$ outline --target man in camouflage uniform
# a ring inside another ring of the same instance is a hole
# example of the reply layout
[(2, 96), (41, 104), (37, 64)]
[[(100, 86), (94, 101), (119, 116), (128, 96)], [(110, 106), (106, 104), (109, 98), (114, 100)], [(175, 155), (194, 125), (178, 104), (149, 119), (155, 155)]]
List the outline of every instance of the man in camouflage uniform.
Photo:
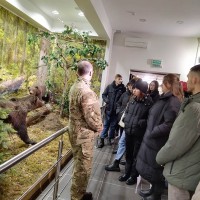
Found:
[(102, 122), (101, 118), (100, 107), (97, 96), (90, 88), (90, 81), (92, 77), (93, 73), (93, 67), (90, 62), (86, 61), (80, 61), (78, 64), (78, 69), (77, 71), (78, 79), (73, 85), (70, 90), (69, 95), (69, 109), (70, 113), (69, 120), (69, 136), (72, 148), (73, 155), (74, 159), (74, 165), (72, 182), (71, 191), (71, 200), (88, 200), (92, 199), (92, 193), (86, 193), (86, 189), (91, 171), (93, 154), (94, 141), (95, 135), (101, 132), (102, 128)]

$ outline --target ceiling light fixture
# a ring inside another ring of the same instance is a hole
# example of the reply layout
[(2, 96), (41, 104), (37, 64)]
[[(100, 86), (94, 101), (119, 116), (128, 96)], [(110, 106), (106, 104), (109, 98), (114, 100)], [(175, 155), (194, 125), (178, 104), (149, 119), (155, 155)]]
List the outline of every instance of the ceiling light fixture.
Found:
[(140, 22), (146, 22), (146, 19), (139, 19)]
[(135, 14), (135, 12), (133, 11), (128, 11), (126, 12), (134, 16)]
[(78, 15), (82, 17), (84, 16), (84, 13), (83, 12), (79, 12)]
[(56, 10), (55, 10), (51, 12), (55, 15), (58, 15), (60, 13)]
[(59, 18), (57, 18), (60, 22), (64, 23), (64, 21)]
[(179, 24), (183, 24), (185, 22), (181, 21), (178, 21), (175, 23)]

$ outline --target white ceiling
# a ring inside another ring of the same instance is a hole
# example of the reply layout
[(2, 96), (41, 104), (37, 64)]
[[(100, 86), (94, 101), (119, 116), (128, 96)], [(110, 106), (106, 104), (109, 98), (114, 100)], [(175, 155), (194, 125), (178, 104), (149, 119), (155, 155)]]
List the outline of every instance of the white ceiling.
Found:
[[(82, 17), (78, 15), (81, 11), (77, 5), (74, 1), (75, 0), (56, 0), (58, 1), (52, 0), (29, 0), (31, 3), (37, 7), (51, 19), (52, 23), (52, 31), (59, 31), (63, 29), (64, 24), (68, 25), (72, 26), (71, 25), (80, 30), (86, 31), (90, 31), (94, 34), (96, 34), (94, 30), (88, 21), (84, 16)], [(55, 10), (59, 11), (59, 15), (55, 15), (51, 12)], [(26, 1), (28, 0), (23, 0)]]
[[(105, 15), (108, 19), (113, 31), (145, 33), (152, 34), (173, 36), (196, 37), (200, 37), (200, 0), (84, 0), (85, 4), (79, 5), (79, 0), (25, 0), (10, 0), (10, 2), (15, 3), (15, 7), (23, 13), (22, 17), (26, 20), (31, 22), (36, 21), (36, 25), (44, 27), (49, 30), (54, 31), (59, 31), (63, 28), (64, 24), (68, 25), (72, 25), (79, 29), (79, 30), (90, 31), (95, 35), (95, 30), (98, 35), (102, 36), (100, 32), (105, 31), (105, 27), (101, 26), (97, 28), (97, 24), (104, 23), (98, 15), (105, 8)], [(12, 5), (11, 7), (6, 1), (0, 0), (0, 4), (7, 8), (13, 12), (17, 12)], [(81, 17), (78, 15), (80, 6), (84, 11), (86, 17)], [(95, 1), (98, 1), (102, 3), (102, 7), (95, 6)], [(53, 15), (52, 11), (57, 10), (60, 15)], [(88, 5), (88, 1), (94, 6), (87, 9)], [(97, 13), (97, 17), (89, 14), (94, 12)], [(20, 12), (16, 13), (20, 16)], [(182, 25), (178, 23), (183, 22)]]
[[(113, 29), (124, 31), (138, 32), (154, 34), (175, 36), (198, 37), (200, 36), (200, 0), (122, 0), (102, 0), (106, 11), (111, 23)], [(178, 24), (177, 21), (183, 21), (183, 24)], [(145, 19), (145, 22), (141, 22), (140, 19)]]

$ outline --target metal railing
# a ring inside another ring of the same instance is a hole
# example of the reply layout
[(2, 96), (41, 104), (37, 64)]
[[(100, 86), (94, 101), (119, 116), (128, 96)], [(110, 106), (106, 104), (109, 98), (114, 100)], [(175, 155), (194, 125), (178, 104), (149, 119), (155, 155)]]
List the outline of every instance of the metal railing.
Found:
[[(7, 161), (0, 165), (0, 174), (6, 171), (18, 163), (34, 153), (35, 152), (51, 142), (52, 141), (56, 139), (58, 137), (62, 135), (66, 132), (68, 131), (68, 127), (66, 127), (60, 130), (48, 137), (31, 147), (24, 151)], [(60, 171), (60, 164), (62, 155), (63, 141), (63, 137), (61, 137), (61, 139), (59, 142), (58, 154), (57, 163), (57, 168), (55, 178), (54, 196), (53, 200), (54, 199), (57, 199), (58, 185), (59, 181), (58, 178)]]

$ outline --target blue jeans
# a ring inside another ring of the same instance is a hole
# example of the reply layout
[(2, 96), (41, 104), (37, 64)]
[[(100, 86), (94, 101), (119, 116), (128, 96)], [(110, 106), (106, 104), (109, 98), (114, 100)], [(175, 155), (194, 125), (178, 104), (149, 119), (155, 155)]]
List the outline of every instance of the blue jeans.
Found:
[(118, 146), (117, 153), (115, 157), (115, 160), (120, 160), (125, 152), (126, 147), (125, 144), (125, 131), (123, 131), (119, 141)]
[[(105, 117), (104, 122), (104, 126), (102, 131), (100, 137), (104, 139), (105, 138), (108, 136), (109, 139), (113, 139), (115, 135), (115, 132), (117, 124), (117, 115), (112, 115), (110, 116), (106, 114)], [(108, 133), (109, 130), (109, 135)]]

